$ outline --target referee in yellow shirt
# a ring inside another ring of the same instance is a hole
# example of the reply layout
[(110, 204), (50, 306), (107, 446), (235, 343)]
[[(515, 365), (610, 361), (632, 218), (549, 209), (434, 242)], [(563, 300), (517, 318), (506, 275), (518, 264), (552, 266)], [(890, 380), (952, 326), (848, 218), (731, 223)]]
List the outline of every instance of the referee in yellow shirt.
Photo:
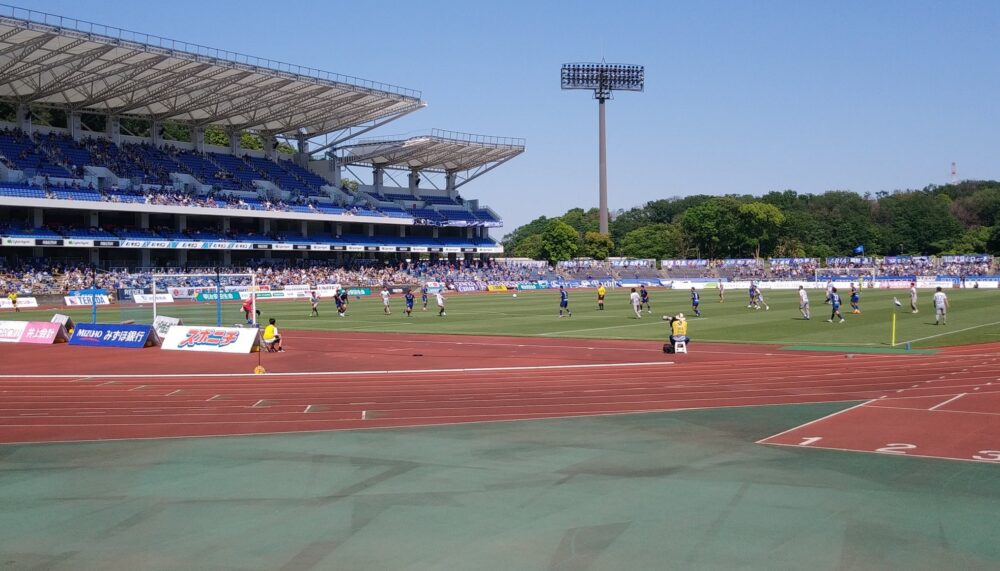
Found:
[(17, 297), (18, 297), (16, 292), (12, 291), (12, 292), (8, 294), (7, 298), (11, 303), (15, 312), (21, 312), (17, 304)]
[(604, 285), (600, 284), (597, 289), (597, 293), (598, 309), (600, 310), (604, 310), (604, 305), (606, 293), (606, 289)]

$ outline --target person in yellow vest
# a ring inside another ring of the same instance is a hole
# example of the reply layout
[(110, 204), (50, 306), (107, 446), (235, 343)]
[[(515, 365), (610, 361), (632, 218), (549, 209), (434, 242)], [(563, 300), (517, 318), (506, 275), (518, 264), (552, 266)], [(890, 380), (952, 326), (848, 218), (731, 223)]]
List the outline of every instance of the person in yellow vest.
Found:
[(682, 341), (688, 344), (690, 340), (687, 334), (687, 322), (683, 313), (679, 313), (671, 322), (671, 329), (670, 342), (672, 347), (675, 346), (677, 342)]
[(265, 328), (262, 337), (262, 339), (269, 352), (284, 352), (281, 341), (280, 335), (277, 327), (275, 318), (270, 318), (268, 324)]
[(13, 291), (8, 294), (7, 298), (11, 303), (15, 312), (21, 312), (17, 304), (17, 297), (18, 297), (16, 292)]
[(597, 289), (597, 293), (598, 309), (600, 310), (604, 310), (604, 304), (606, 293), (606, 287), (601, 283)]

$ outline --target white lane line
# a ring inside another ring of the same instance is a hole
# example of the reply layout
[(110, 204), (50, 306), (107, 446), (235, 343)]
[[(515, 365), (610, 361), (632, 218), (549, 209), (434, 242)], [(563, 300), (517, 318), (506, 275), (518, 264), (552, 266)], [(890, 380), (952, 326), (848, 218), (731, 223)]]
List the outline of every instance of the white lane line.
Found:
[(949, 335), (989, 326), (1000, 325), (1000, 321), (990, 323), (977, 325), (961, 329), (948, 331), (943, 333), (933, 335), (901, 342), (901, 344), (910, 343), (926, 340), (937, 338), (943, 336)]
[[(526, 366), (463, 368), (433, 369), (369, 370), (353, 371), (294, 372), (257, 374), (249, 373), (205, 373), (183, 374), (123, 374), (93, 375), (94, 378), (123, 379), (209, 378), (257, 378), (265, 376), (285, 377), (332, 376), (372, 375), (418, 374), (427, 373), (492, 372), (547, 370), (638, 367), (673, 365), (674, 361), (654, 361), (652, 362), (639, 362)], [(28, 378), (47, 379), (76, 378), (80, 375), (41, 374), (39, 375), (0, 375), (0, 379), (9, 378), (24, 379)], [(113, 380), (101, 384), (115, 384)]]
[(873, 402), (878, 399), (871, 399), (848, 408), (827, 415), (814, 420), (762, 439), (755, 442), (759, 444), (768, 443), (765, 441), (779, 437), (785, 434), (790, 433), (811, 425), (861, 407)]
[(963, 397), (968, 393), (961, 393), (957, 395), (929, 408), (928, 410), (932, 411), (936, 410), (941, 407), (957, 400)]

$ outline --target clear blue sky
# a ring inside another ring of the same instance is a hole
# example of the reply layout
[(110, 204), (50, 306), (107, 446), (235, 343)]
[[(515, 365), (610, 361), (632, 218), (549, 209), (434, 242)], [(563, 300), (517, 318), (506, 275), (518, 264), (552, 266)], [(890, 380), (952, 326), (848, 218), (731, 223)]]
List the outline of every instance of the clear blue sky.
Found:
[(527, 153), (464, 187), (467, 198), (482, 198), (506, 219), (506, 232), (540, 215), (558, 215), (570, 207), (597, 205), (597, 104), (587, 92), (559, 91), (558, 72), (563, 62), (600, 61), (646, 65), (646, 92), (621, 94), (608, 104), (609, 184), (611, 208), (630, 208), (652, 199), (699, 193), (760, 193), (791, 188), (804, 193), (843, 188), (860, 192), (914, 188), (949, 182), (950, 161), (957, 161), (960, 179), (1000, 178), (1000, 102), (1000, 53), (995, 38), (1000, 26), (1000, 1), (693, 2), (414, 1), (240, 1), (105, 2), (74, 0), (31, 0), (25, 7), (422, 90), (429, 108), (382, 128), (377, 135), (409, 134), (435, 127), (484, 134), (527, 138)]

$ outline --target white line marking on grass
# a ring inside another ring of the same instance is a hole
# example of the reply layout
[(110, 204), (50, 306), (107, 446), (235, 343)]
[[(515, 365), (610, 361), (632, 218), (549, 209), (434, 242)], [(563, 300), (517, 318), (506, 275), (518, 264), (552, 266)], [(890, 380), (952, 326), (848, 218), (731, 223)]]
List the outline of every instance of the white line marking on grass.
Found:
[[(673, 365), (674, 361), (655, 361), (649, 362), (606, 363), (588, 364), (550, 365), (466, 368), (434, 369), (369, 370), (349, 371), (266, 373), (262, 375), (250, 373), (206, 373), (184, 374), (110, 374), (106, 375), (94, 374), (94, 378), (124, 379), (211, 378), (255, 378), (267, 376), (276, 377), (342, 376), (389, 375), (407, 374), (473, 372), (496, 372), (546, 370), (577, 369), (639, 367)], [(79, 375), (48, 374), (38, 374), (34, 375), (0, 375), (0, 379), (7, 378), (28, 379), (32, 378), (45, 379), (74, 378)], [(113, 380), (102, 384), (114, 383)], [(214, 399), (223, 395), (215, 395)]]
[(928, 410), (932, 411), (936, 410), (941, 407), (957, 400), (965, 396), (968, 393), (961, 393), (940, 403), (929, 408)]
[(598, 331), (646, 325), (649, 323), (656, 323), (660, 320), (651, 321), (638, 323), (633, 323), (611, 326), (561, 331), (537, 334), (538, 336), (543, 337), (563, 335), (575, 333), (594, 331)]
[(996, 325), (1000, 325), (1000, 321), (978, 325), (956, 330), (949, 331), (942, 333), (901, 342), (900, 344), (910, 343), (937, 338), (939, 337), (953, 334), (967, 331), (979, 328), (992, 326)]
[(789, 429), (774, 435), (758, 440), (756, 443), (760, 444), (766, 441), (803, 428), (822, 421), (861, 407), (873, 402), (878, 399), (871, 399), (845, 409), (838, 411)]

